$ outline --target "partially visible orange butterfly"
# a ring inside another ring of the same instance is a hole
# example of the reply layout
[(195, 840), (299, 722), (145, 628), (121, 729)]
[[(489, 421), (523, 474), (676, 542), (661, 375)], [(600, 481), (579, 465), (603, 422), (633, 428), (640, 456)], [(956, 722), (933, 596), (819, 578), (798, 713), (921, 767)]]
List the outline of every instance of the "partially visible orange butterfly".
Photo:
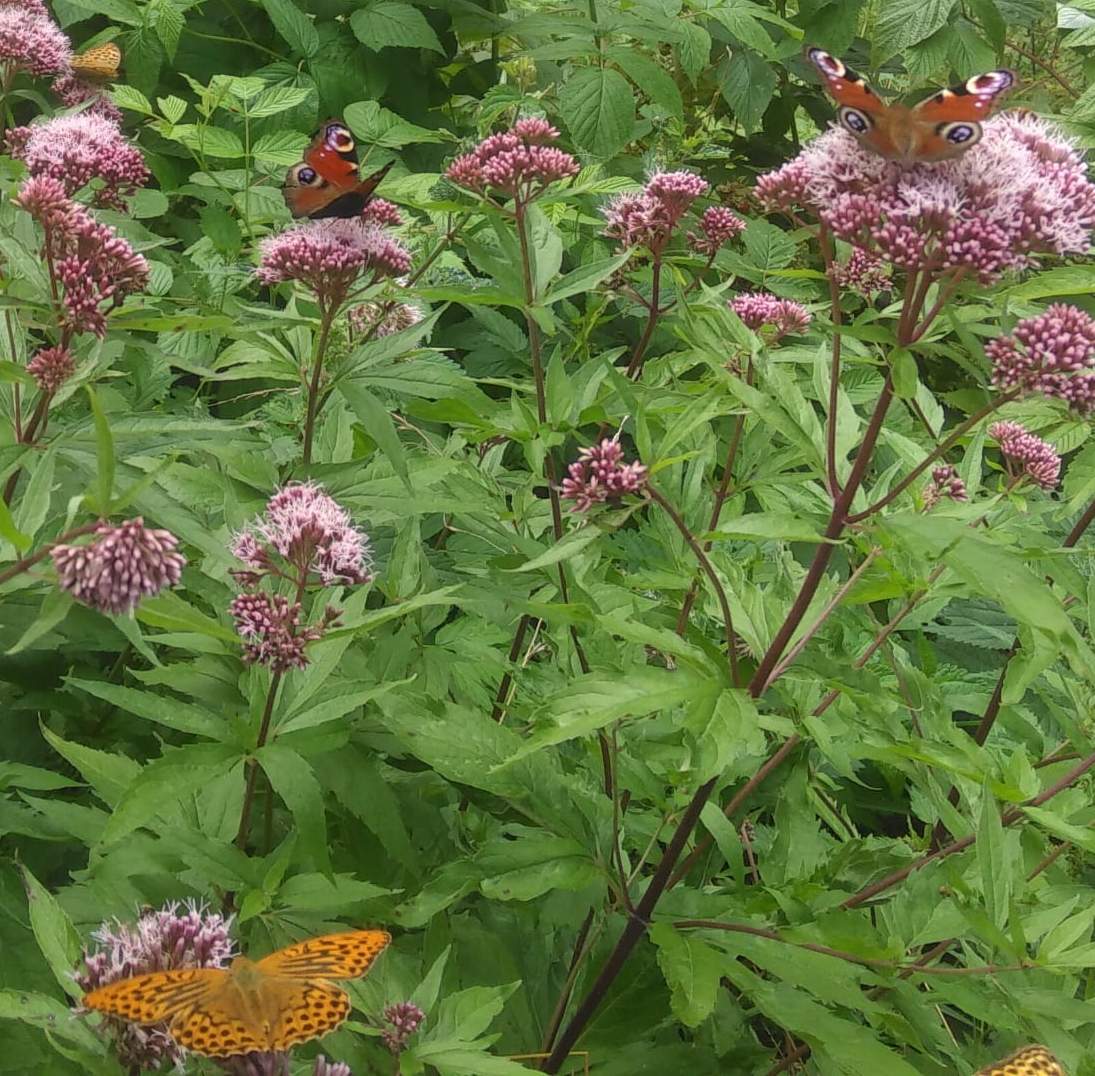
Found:
[(122, 56), (121, 50), (117, 44), (109, 42), (72, 56), (71, 65), (74, 74), (86, 80), (112, 81), (118, 78)]
[(322, 936), (291, 945), (256, 961), (238, 955), (228, 969), (201, 968), (160, 971), (115, 981), (85, 994), (84, 1007), (142, 1025), (166, 1024), (171, 1037), (181, 1046), (204, 1056), (225, 1057), (257, 1051), (279, 1052), (332, 1031), (347, 1018), (351, 1005), (347, 993), (330, 981), (362, 977), (391, 940), (386, 930), (358, 930)]
[(901, 104), (886, 105), (863, 78), (829, 53), (817, 47), (805, 46), (804, 56), (822, 75), (829, 93), (838, 103), (837, 117), (840, 124), (854, 136), (882, 156), (906, 164), (940, 160), (958, 156), (982, 138), (981, 120), (990, 114), (998, 98), (1013, 88), (1018, 82), (1017, 73), (1007, 69), (998, 69), (975, 76), (956, 86), (941, 90), (910, 108)]
[(286, 175), (283, 194), (292, 217), (322, 218), (326, 217), (349, 218), (358, 216), (366, 206), (373, 193), (394, 162), (390, 163), (362, 180), (359, 173), (358, 160), (353, 135), (341, 121), (333, 119), (322, 124), (306, 149), (303, 160), (289, 169)]
[(1020, 1049), (1006, 1058), (980, 1070), (974, 1076), (1066, 1076), (1065, 1070), (1053, 1053), (1043, 1045), (1029, 1045)]

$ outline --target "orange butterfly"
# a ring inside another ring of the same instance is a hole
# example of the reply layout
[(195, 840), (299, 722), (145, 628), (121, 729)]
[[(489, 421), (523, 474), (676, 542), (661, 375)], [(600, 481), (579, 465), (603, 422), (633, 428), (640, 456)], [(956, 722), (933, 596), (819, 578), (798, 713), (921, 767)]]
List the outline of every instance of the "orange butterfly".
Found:
[(74, 74), (86, 80), (114, 81), (119, 76), (122, 57), (121, 49), (114, 42), (109, 42), (72, 56), (71, 65)]
[(358, 216), (370, 200), (373, 192), (391, 167), (392, 162), (362, 180), (360, 176), (354, 139), (349, 129), (340, 120), (327, 120), (316, 133), (305, 151), (303, 160), (289, 169), (285, 179), (283, 195), (293, 217), (322, 218), (326, 217), (349, 218)]
[(804, 56), (822, 75), (829, 93), (838, 103), (837, 117), (840, 124), (859, 140), (883, 156), (906, 165), (957, 157), (982, 138), (981, 120), (990, 114), (998, 98), (1018, 84), (1018, 74), (1006, 69), (989, 71), (948, 89), (942, 89), (911, 108), (900, 104), (885, 105), (864, 78), (829, 53), (817, 47), (805, 46)]
[(352, 1007), (347, 993), (329, 980), (361, 978), (392, 939), (388, 931), (357, 930), (322, 936), (291, 945), (256, 961), (238, 955), (228, 969), (198, 968), (161, 971), (122, 979), (88, 992), (83, 999), (84, 1007), (142, 1025), (164, 1024), (177, 1044), (203, 1056), (224, 1057), (258, 1051), (284, 1052), (294, 1045), (323, 1035), (342, 1024)]
[(1030, 1045), (1020, 1049), (1006, 1058), (980, 1070), (975, 1076), (1066, 1076), (1065, 1070), (1053, 1053), (1041, 1045)]

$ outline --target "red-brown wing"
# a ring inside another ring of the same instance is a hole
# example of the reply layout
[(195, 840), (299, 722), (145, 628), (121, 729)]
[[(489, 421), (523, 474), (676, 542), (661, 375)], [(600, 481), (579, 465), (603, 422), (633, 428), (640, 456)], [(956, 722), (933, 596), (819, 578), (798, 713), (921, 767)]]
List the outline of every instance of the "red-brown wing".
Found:
[(999, 69), (975, 76), (958, 85), (937, 92), (914, 106), (913, 115), (928, 122), (937, 123), (960, 121), (978, 121), (990, 114), (998, 99), (1015, 87), (1018, 81), (1017, 73), (1006, 69)]
[[(293, 217), (326, 218), (349, 218), (358, 217), (371, 199), (372, 193), (392, 166), (393, 161), (358, 183), (348, 186), (345, 182), (326, 179), (310, 166), (303, 162), (290, 169), (286, 177), (283, 195)], [(357, 180), (357, 168), (355, 164), (352, 179)]]
[(846, 66), (840, 59), (817, 47), (805, 46), (804, 56), (821, 74), (828, 92), (838, 103), (837, 118), (840, 124), (854, 136), (887, 158), (902, 156), (901, 148), (895, 144), (893, 128), (899, 117), (878, 96), (863, 77)]

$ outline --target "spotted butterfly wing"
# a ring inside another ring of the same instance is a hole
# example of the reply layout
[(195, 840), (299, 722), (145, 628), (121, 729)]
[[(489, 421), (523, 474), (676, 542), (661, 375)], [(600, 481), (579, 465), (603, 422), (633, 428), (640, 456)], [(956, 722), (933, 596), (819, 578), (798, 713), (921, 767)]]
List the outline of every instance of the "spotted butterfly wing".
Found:
[(72, 56), (70, 63), (73, 73), (80, 78), (89, 81), (113, 81), (119, 77), (122, 53), (118, 45), (112, 42), (108, 42)]
[(975, 76), (958, 85), (940, 90), (911, 108), (900, 104), (886, 105), (864, 79), (827, 51), (807, 45), (803, 55), (820, 73), (830, 94), (838, 103), (837, 121), (855, 137), (881, 155), (906, 165), (948, 159), (962, 154), (982, 138), (981, 120), (988, 116), (999, 99), (1017, 84), (1018, 76), (1011, 70), (999, 69)]
[(1003, 1060), (994, 1063), (978, 1071), (977, 1076), (1066, 1076), (1065, 1070), (1053, 1053), (1044, 1046), (1035, 1044), (1023, 1047)]
[(293, 218), (352, 218), (361, 214), (376, 188), (392, 166), (392, 162), (361, 180), (355, 143), (350, 131), (340, 120), (327, 120), (317, 131), (305, 152), (303, 160), (289, 169), (286, 175), (283, 192), (285, 201)]

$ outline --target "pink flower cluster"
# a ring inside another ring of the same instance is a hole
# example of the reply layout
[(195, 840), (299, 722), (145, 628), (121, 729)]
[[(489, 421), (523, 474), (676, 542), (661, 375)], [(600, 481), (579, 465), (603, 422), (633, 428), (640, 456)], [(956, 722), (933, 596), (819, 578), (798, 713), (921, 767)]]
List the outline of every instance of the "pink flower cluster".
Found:
[(931, 473), (931, 480), (925, 488), (923, 494), (925, 511), (930, 511), (941, 499), (946, 498), (959, 502), (964, 502), (968, 500), (968, 495), (963, 481), (958, 475), (957, 469), (950, 465), (941, 465), (934, 468)]
[(138, 517), (116, 526), (105, 522), (95, 528), (93, 541), (84, 545), (56, 544), (50, 552), (58, 577), (59, 588), (81, 603), (99, 611), (116, 615), (131, 612), (140, 602), (142, 596), (151, 596), (178, 583), (187, 558), (176, 551), (178, 539), (166, 530), (145, 528), (143, 519)]
[(578, 174), (579, 166), (571, 155), (550, 144), (559, 138), (559, 131), (542, 118), (526, 118), (517, 121), (510, 130), (491, 135), (479, 144), (472, 152), (459, 157), (447, 169), (446, 176), (450, 181), (484, 196), (491, 188), (509, 195), (523, 205), (537, 197), (552, 183)]
[[(617, 241), (621, 250), (633, 247), (641, 247), (654, 254), (662, 253), (693, 202), (708, 190), (709, 184), (701, 176), (685, 171), (668, 172), (656, 171), (650, 177), (642, 190), (636, 193), (621, 195), (611, 200), (602, 210), (606, 220), (605, 236)], [(730, 210), (704, 217), (712, 230), (709, 234), (701, 221), (702, 236), (689, 235), (695, 250), (706, 250), (715, 244), (716, 236), (723, 235), (727, 239), (738, 231), (730, 218), (738, 219)]]
[(52, 89), (66, 108), (73, 108), (88, 103), (82, 114), (95, 115), (114, 123), (120, 125), (123, 119), (123, 113), (104, 91), (103, 87), (79, 77), (73, 73), (64, 73), (53, 80)]
[(122, 303), (127, 295), (146, 286), (149, 275), (148, 262), (109, 226), (97, 223), (83, 206), (69, 198), (61, 182), (54, 177), (40, 176), (25, 180), (13, 202), (42, 224), (45, 234), (45, 254), (58, 282), (64, 289), (63, 300), (67, 321), (62, 327), (68, 335), (87, 331), (101, 338), (106, 334), (106, 315)]
[(1018, 423), (1002, 421), (991, 425), (988, 432), (998, 443), (1008, 465), (1009, 474), (1016, 479), (1027, 479), (1046, 491), (1052, 490), (1057, 486), (1060, 474), (1061, 458), (1049, 443), (1030, 433), (1025, 427)]
[(404, 1051), (409, 1040), (425, 1019), (425, 1013), (417, 1006), (410, 1002), (401, 1002), (385, 1007), (383, 1014), (383, 1021), (391, 1026), (382, 1032), (381, 1039), (385, 1046), (397, 1057)]
[(55, 394), (74, 372), (76, 363), (75, 357), (66, 345), (57, 345), (52, 347), (41, 348), (27, 365), (27, 372), (33, 376), (40, 390), (44, 393), (51, 395)]
[(757, 180), (758, 199), (771, 210), (807, 209), (832, 229), (836, 236), (904, 270), (927, 269), (935, 277), (962, 271), (987, 284), (1006, 271), (1027, 268), (1039, 254), (1083, 253), (1089, 249), (1091, 228), (1095, 227), (1095, 192), (1081, 154), (1050, 125), (1033, 114), (1009, 111), (987, 119), (982, 140), (958, 158), (905, 168), (874, 153), (841, 128), (833, 128), (809, 144), (794, 160)]
[(854, 246), (846, 262), (834, 265), (832, 269), (833, 276), (839, 286), (869, 297), (877, 292), (890, 291), (892, 287), (892, 275), (885, 263), (876, 255), (858, 246)]
[(623, 463), (623, 451), (616, 439), (605, 438), (598, 445), (580, 449), (579, 460), (568, 465), (568, 476), (562, 482), (563, 498), (576, 501), (570, 512), (588, 512), (594, 504), (617, 500), (628, 494), (641, 492), (647, 480), (647, 468), (638, 462)]
[[(150, 972), (180, 968), (223, 967), (234, 955), (229, 933), (232, 920), (190, 904), (185, 913), (179, 914), (179, 902), (171, 902), (161, 910), (142, 914), (134, 927), (118, 922), (102, 924), (92, 935), (98, 946), (94, 952), (84, 951), (82, 968), (74, 973), (75, 982), (86, 992), (119, 980)], [(123, 1069), (155, 1070), (165, 1062), (180, 1065), (184, 1052), (175, 1043), (163, 1025), (144, 1027), (107, 1016), (102, 1026), (114, 1037), (116, 1053)]]
[(11, 70), (24, 70), (35, 78), (63, 72), (69, 69), (72, 52), (69, 40), (53, 20), (42, 0), (4, 0), (0, 5), (0, 64)]
[(789, 333), (804, 333), (813, 319), (807, 309), (797, 302), (779, 298), (764, 291), (739, 295), (726, 303), (749, 329), (757, 331), (766, 324), (775, 327), (773, 343)]
[(260, 243), (260, 264), (255, 274), (264, 285), (297, 280), (311, 289), (324, 306), (340, 304), (364, 273), (372, 273), (372, 283), (382, 278), (405, 275), (411, 267), (410, 253), (380, 226), (360, 218), (346, 219), (333, 218), (310, 221), (265, 238)]
[(1085, 416), (1095, 411), (1095, 320), (1088, 313), (1072, 305), (1058, 303), (1050, 306), (1042, 314), (1019, 321), (1011, 336), (1002, 335), (986, 344), (985, 352), (992, 364), (993, 383), (1002, 390), (1018, 389), (1026, 393), (1037, 393), (1065, 401), (1070, 408)]
[(54, 117), (44, 123), (10, 129), (6, 134), (7, 145), (13, 157), (24, 162), (31, 177), (52, 177), (63, 184), (66, 193), (73, 195), (93, 179), (99, 179), (103, 184), (92, 192), (92, 203), (122, 211), (126, 208), (125, 197), (146, 184), (149, 174), (140, 151), (124, 137), (117, 122), (99, 112), (85, 111), (80, 113)]
[[(232, 573), (250, 592), (236, 597), (229, 607), (239, 633), (244, 638), (243, 661), (266, 665), (279, 672), (307, 666), (307, 644), (320, 640), (338, 621), (339, 611), (328, 605), (318, 621), (303, 625), (300, 598), (307, 586), (363, 583), (370, 580), (371, 556), (367, 537), (352, 526), (349, 516), (321, 487), (310, 484), (290, 484), (272, 496), (262, 517), (236, 536), (231, 551), (248, 566)], [(267, 577), (286, 580), (294, 590), (294, 599), (258, 590), (260, 582)]]
[(422, 320), (422, 312), (414, 305), (402, 302), (377, 300), (367, 302), (349, 310), (348, 317), (351, 326), (355, 332), (362, 333), (371, 330), (374, 338), (384, 337), (406, 329)]
[(699, 233), (688, 231), (686, 237), (690, 248), (697, 253), (713, 257), (724, 244), (730, 239), (744, 231), (747, 226), (745, 221), (732, 210), (724, 206), (711, 206), (704, 211), (699, 224)]

